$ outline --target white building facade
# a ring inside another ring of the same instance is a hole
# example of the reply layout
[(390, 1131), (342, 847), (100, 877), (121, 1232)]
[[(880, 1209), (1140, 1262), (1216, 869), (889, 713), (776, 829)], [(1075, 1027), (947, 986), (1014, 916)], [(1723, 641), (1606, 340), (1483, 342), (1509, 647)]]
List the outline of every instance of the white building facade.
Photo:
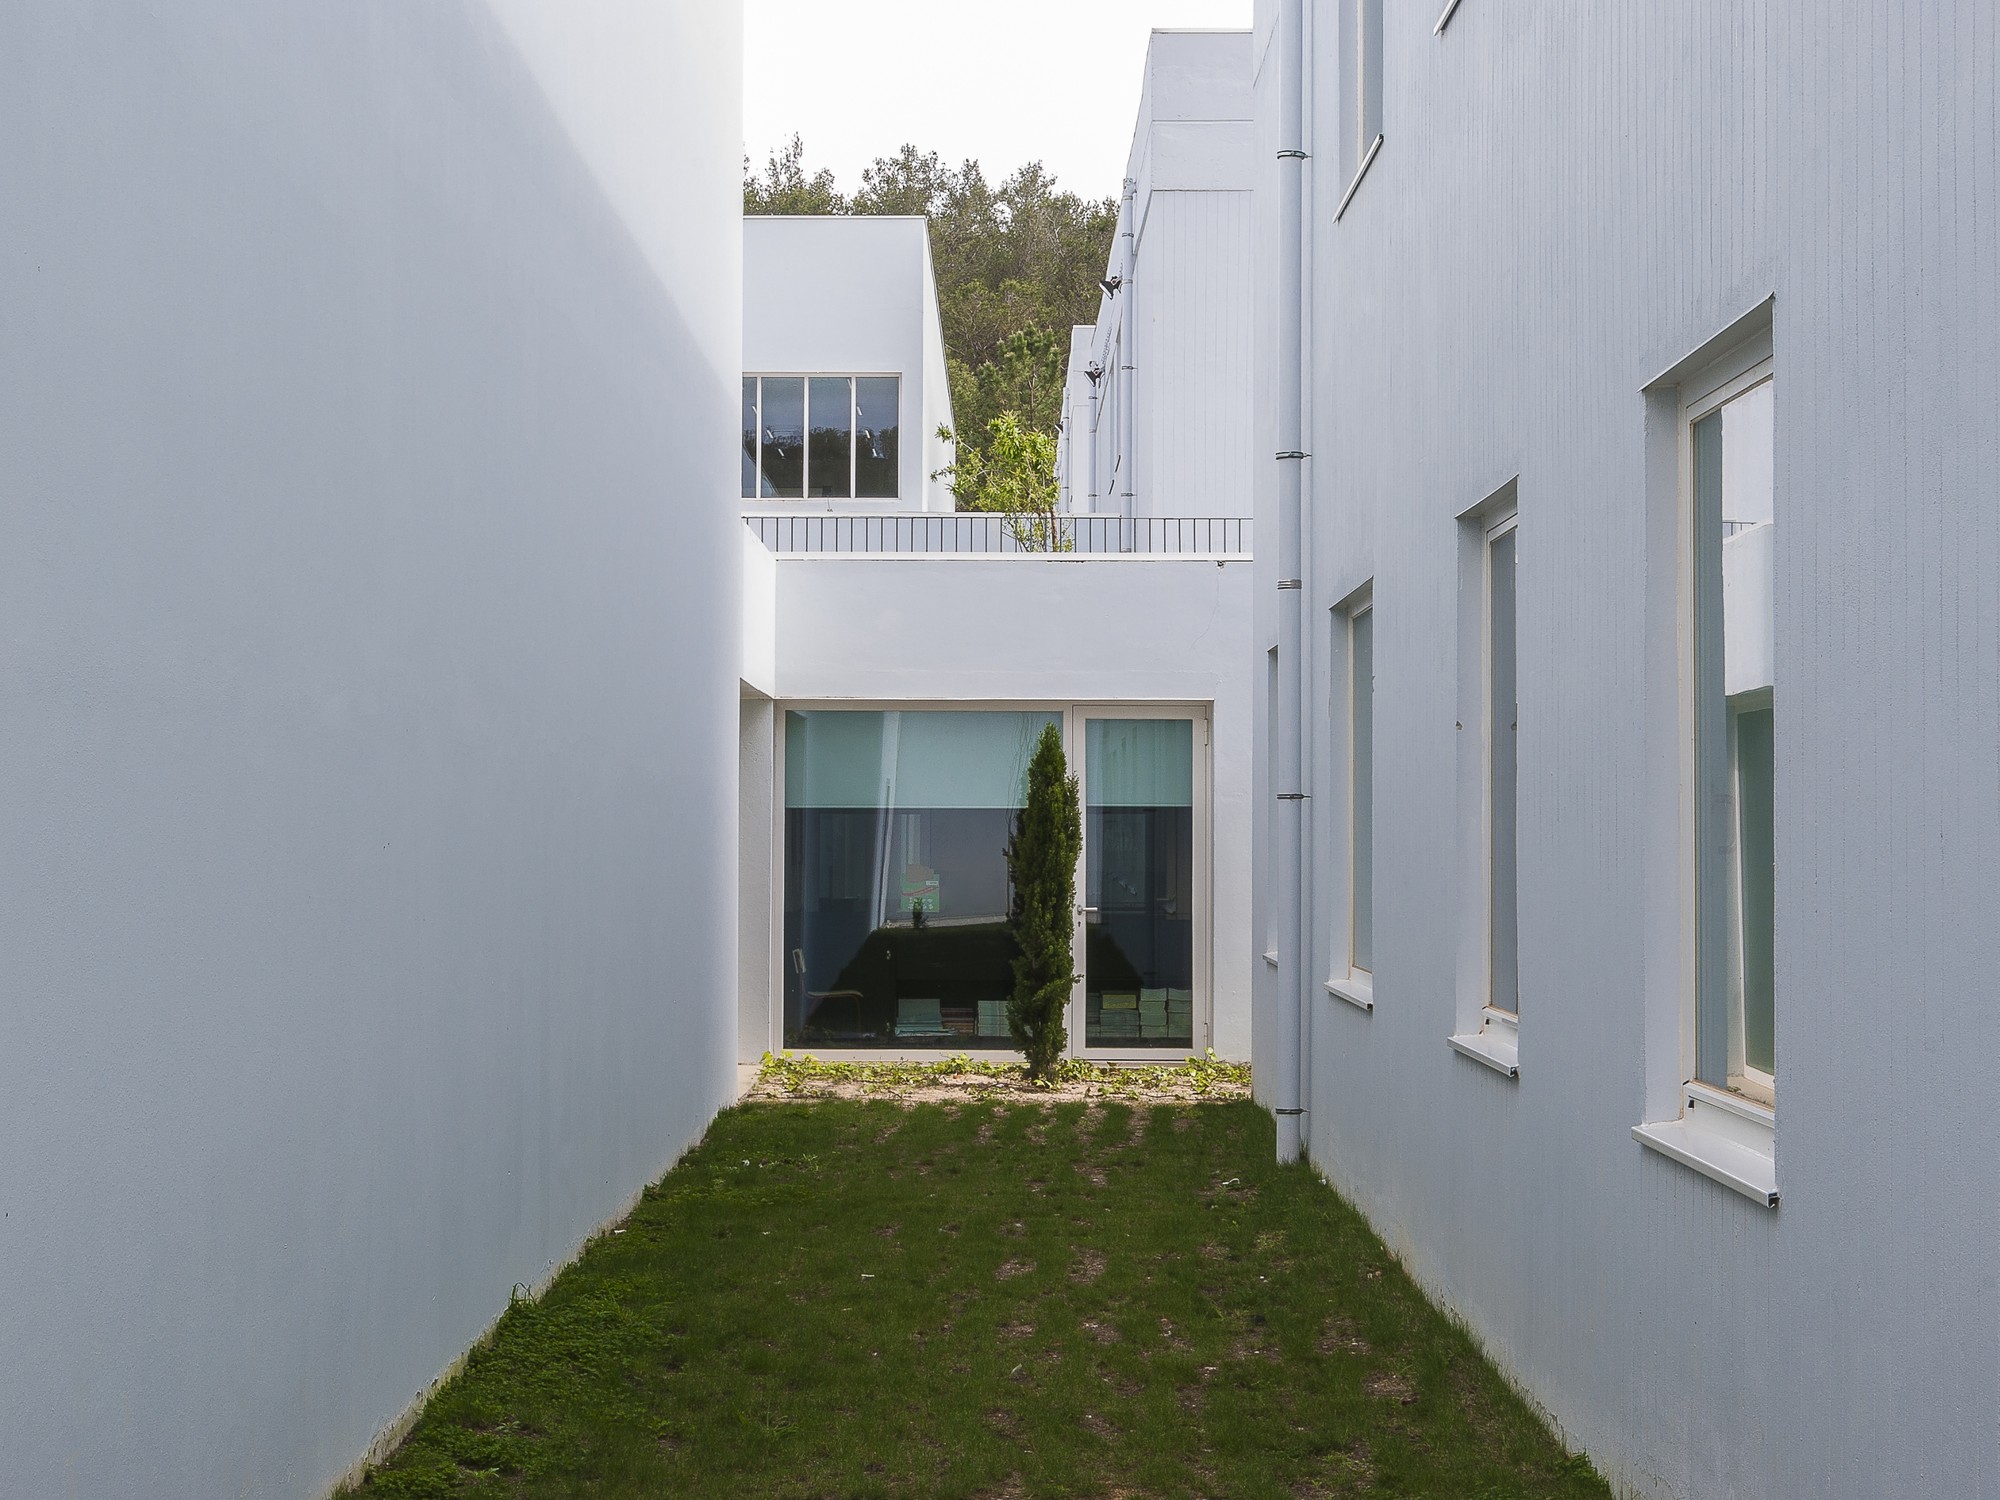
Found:
[(731, 0), (498, 0), (298, 6), (210, 0), (138, 7), (13, 0), (0, 21), (0, 786), (0, 1496), (323, 1496), (504, 1311), (517, 1284), (536, 1289), (696, 1138), (734, 1087), (735, 782), (740, 520), (725, 506), (740, 358), (740, 8)]
[(1255, 468), (1251, 418), (1255, 270), (1252, 201), (1256, 182), (1250, 32), (1159, 30), (1150, 35), (1140, 105), (1097, 322), (1073, 331), (1065, 388), (1059, 474), (1064, 509), (1129, 518), (1248, 516)]
[[(745, 518), (740, 807), (738, 1058), (746, 1064), (782, 1050), (851, 1056), (1012, 1055), (1004, 1008), (1013, 987), (1006, 847), (1042, 726), (1056, 725), (1084, 800), (1075, 938), (1079, 972), (1067, 1025), (1073, 1054), (1115, 1061), (1175, 1061), (1208, 1048), (1238, 1058), (1249, 1052), (1249, 678), (1241, 648), (1250, 610), (1249, 521), (1241, 515), (1135, 531), (1117, 518), (1065, 517), (1059, 550), (1034, 550), (1003, 515), (955, 512), (943, 486), (834, 501), (799, 493), (769, 409), (826, 380), (827, 411), (848, 411), (841, 372), (855, 372), (852, 437), (814, 419), (805, 455), (862, 453), (887, 424), (866, 410), (863, 382), (900, 383), (906, 462), (917, 411), (928, 431), (950, 420), (924, 221), (858, 217), (747, 221), (745, 278), (745, 391), (762, 393), (761, 421), (746, 419)], [(909, 335), (884, 338), (884, 308)]]
[(859, 216), (753, 216), (744, 220), (742, 493), (746, 509), (779, 514), (950, 511), (953, 498), (941, 473), (952, 460), (952, 445), (936, 435), (953, 422), (927, 221), (921, 217)]
[(1621, 1495), (1665, 1497), (2000, 1495), (2000, 1203), (1995, 1088), (1976, 1046), (2000, 952), (1989, 894), (1999, 882), (2000, 521), (1988, 499), (2000, 449), (2000, 247), (1990, 206), (2000, 191), (1991, 83), (2000, 62), (1988, 6), (1838, 4), (1800, 27), (1779, 7), (1722, 3), (1577, 9), (1558, 26), (1516, 3), (1260, 2), (1256, 30), (1259, 181), (1257, 687), (1257, 1087), (1295, 1141)]

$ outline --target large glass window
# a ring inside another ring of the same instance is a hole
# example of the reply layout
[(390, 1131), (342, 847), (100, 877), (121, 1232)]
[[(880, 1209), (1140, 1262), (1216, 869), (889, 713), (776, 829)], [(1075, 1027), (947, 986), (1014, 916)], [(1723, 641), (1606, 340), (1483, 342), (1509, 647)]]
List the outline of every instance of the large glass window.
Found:
[(1007, 928), (1010, 889), (1004, 851), (1025, 796), (1026, 769), (1042, 727), (1056, 716), (1030, 712), (880, 712), (812, 710), (786, 713), (784, 1040), (787, 1047), (944, 1048), (1009, 1047), (1005, 1010), (1017, 948)]
[(1768, 376), (1708, 408), (1691, 412), (1694, 695), (1694, 832), (1696, 856), (1696, 1078), (1771, 1103), (1775, 1092), (1774, 982), (1774, 571), (1773, 389)]
[(1085, 1042), (1091, 1047), (1190, 1049), (1193, 1043), (1194, 951), (1194, 797), (1193, 722), (1187, 719), (1089, 719), (1085, 728)]
[(744, 498), (769, 499), (894, 499), (899, 494), (899, 424), (900, 376), (810, 376), (746, 375), (743, 379), (744, 423)]

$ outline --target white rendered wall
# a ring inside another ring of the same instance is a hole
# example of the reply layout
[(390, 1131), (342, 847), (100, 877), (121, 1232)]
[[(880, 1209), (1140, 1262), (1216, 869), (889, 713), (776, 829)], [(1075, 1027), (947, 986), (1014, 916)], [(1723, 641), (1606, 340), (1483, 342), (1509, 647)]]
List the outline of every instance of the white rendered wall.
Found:
[(693, 1140), (732, 1087), (738, 520), (729, 506), (740, 338), (739, 8), (710, 0), (507, 0), (449, 5), (189, 0), (170, 6), (11, 0), (0, 17), (0, 837), (0, 1496), (316, 1496), (503, 1311), (515, 1283), (537, 1284)]
[(1000, 558), (791, 556), (777, 559), (777, 697), (782, 701), (928, 704), (1156, 702), (1209, 705), (1212, 728), (1212, 839), (1214, 1046), (1223, 1057), (1244, 1058), (1249, 1048), (1250, 698), (1242, 648), (1251, 575), (1248, 564), (1201, 558), (1035, 557), (1015, 554)]
[(745, 509), (776, 511), (840, 511), (953, 510), (949, 487), (928, 477), (951, 461), (951, 451), (933, 436), (953, 420), (926, 220), (921, 217), (844, 215), (820, 217), (751, 216), (744, 220), (743, 370), (758, 373), (898, 374), (902, 377), (899, 496), (895, 501), (744, 500)]
[[(1626, 1495), (1685, 1497), (2000, 1495), (1999, 1092), (1981, 1046), (2000, 958), (2000, 798), (1993, 767), (2000, 736), (2000, 516), (1991, 500), (2000, 460), (2000, 133), (1995, 126), (1996, 12), (1982, 0), (1790, 7), (1730, 1), (1569, 8), (1560, 26), (1519, 0), (1465, 0), (1441, 37), (1434, 7), (1386, 6), (1384, 147), (1338, 224), (1337, 63), (1330, 35), (1312, 48), (1307, 572), (1311, 833), (1309, 1150), (1412, 1268)], [(1766, 1209), (1638, 1145), (1629, 1134), (1679, 1078), (1676, 950), (1675, 658), (1673, 465), (1644, 388), (1769, 297), (1775, 352), (1777, 517), (1772, 566), (1777, 684), (1777, 1210)], [(1519, 476), (1521, 1078), (1514, 1084), (1452, 1052), (1461, 862), (1476, 853), (1458, 817), (1457, 515)], [(1365, 1015), (1319, 989), (1346, 928), (1330, 607), (1372, 577), (1376, 624), (1376, 1010)], [(1258, 655), (1271, 639), (1261, 558)]]
[[(1105, 272), (1128, 283), (1101, 300), (1097, 323), (1087, 339), (1073, 339), (1067, 389), (1090, 389), (1082, 370), (1094, 361), (1107, 372), (1102, 386), (1105, 406), (1094, 426), (1080, 424), (1076, 490), (1087, 497), (1091, 472), (1099, 475), (1098, 511), (1119, 511), (1126, 483), (1112, 479), (1124, 430), (1110, 415), (1119, 396), (1119, 365), (1133, 363), (1132, 513), (1139, 516), (1241, 516), (1250, 514), (1255, 454), (1250, 440), (1254, 284), (1252, 203), (1257, 171), (1252, 114), (1251, 34), (1243, 31), (1155, 31), (1150, 38), (1142, 96), (1126, 173), (1136, 187), (1122, 214)], [(1133, 230), (1133, 266), (1126, 276), (1124, 229)]]

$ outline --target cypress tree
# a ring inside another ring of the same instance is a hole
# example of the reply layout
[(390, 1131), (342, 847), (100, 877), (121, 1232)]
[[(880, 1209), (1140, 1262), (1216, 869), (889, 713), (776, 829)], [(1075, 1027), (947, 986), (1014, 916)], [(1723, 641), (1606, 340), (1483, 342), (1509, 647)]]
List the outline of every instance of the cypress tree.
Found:
[(1052, 723), (1044, 727), (1029, 768), (1026, 803), (1019, 815), (1006, 854), (1013, 890), (1009, 923), (1021, 951), (1013, 962), (1015, 984), (1007, 1013), (1011, 1037), (1026, 1056), (1031, 1080), (1048, 1080), (1068, 1042), (1063, 1017), (1076, 978), (1073, 952), (1075, 868), (1081, 845), (1080, 795), (1076, 777), (1068, 775), (1059, 732)]

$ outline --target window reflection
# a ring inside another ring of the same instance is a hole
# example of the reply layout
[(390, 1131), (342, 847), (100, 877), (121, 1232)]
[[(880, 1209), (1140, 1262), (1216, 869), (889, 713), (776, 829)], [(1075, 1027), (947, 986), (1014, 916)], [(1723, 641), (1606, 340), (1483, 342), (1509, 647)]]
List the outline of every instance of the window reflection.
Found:
[(852, 383), (848, 377), (813, 377), (809, 382), (811, 426), (806, 480), (808, 495), (815, 498), (851, 498), (852, 492), (853, 406)]
[(900, 376), (743, 376), (743, 496), (747, 499), (895, 499), (899, 493), (899, 420)]
[(898, 495), (899, 381), (896, 377), (858, 377), (855, 382), (857, 437), (855, 471), (858, 498), (894, 498)]
[(805, 436), (804, 381), (802, 377), (766, 377), (762, 379), (761, 419), (761, 464), (766, 498), (802, 498), (804, 492)]
[(784, 1038), (787, 1047), (1010, 1047), (1005, 1010), (1017, 948), (1007, 927), (1010, 892), (1004, 852), (1025, 793), (1026, 768), (1041, 728), (1055, 716), (1037, 713), (812, 711), (786, 713)]
[(1696, 825), (1698, 868), (1696, 1077), (1769, 1100), (1775, 1089), (1774, 966), (1774, 388), (1767, 379), (1699, 419), (1692, 427), (1696, 677), (1694, 711), (1698, 789)]
[(1092, 1047), (1189, 1049), (1193, 1043), (1193, 726), (1191, 720), (1093, 720), (1087, 720), (1085, 777), (1086, 1043)]

